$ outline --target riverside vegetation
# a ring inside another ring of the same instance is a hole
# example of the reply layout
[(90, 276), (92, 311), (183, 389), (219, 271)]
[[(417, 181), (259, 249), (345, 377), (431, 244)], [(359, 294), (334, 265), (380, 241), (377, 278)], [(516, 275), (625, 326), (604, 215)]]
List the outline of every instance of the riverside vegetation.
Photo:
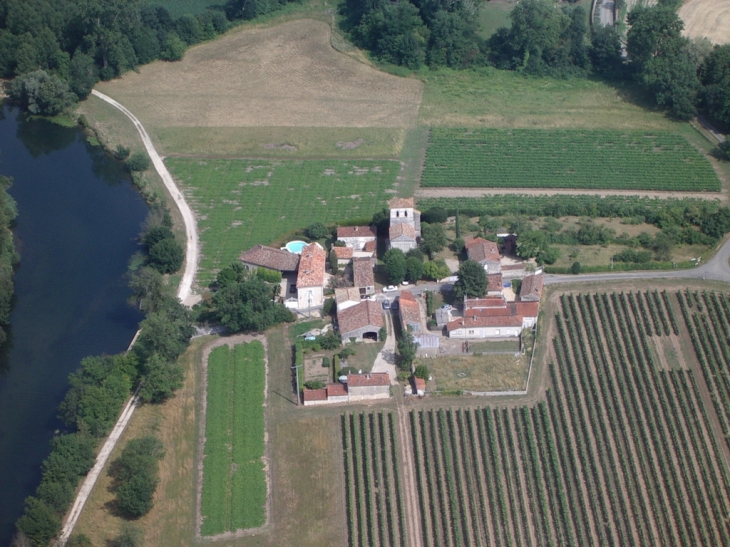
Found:
[(10, 317), (14, 292), (13, 277), (14, 266), (19, 262), (19, 257), (15, 250), (12, 231), (11, 229), (17, 215), (17, 209), (14, 199), (6, 192), (12, 183), (11, 178), (0, 176), (0, 346), (7, 341), (10, 327)]

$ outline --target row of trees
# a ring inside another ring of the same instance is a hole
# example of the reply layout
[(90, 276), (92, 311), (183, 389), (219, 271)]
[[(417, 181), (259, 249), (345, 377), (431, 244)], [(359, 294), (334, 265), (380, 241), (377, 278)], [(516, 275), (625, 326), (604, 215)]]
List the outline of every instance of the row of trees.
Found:
[(11, 229), (17, 216), (17, 205), (7, 191), (13, 181), (9, 178), (0, 176), (0, 346), (7, 341), (14, 291), (13, 275), (15, 265), (19, 262), (19, 257), (15, 250), (13, 234)]
[(136, 67), (158, 59), (173, 61), (180, 60), (189, 46), (215, 37), (228, 29), (232, 21), (256, 17), (280, 8), (290, 0), (230, 0), (224, 9), (210, 10), (198, 15), (185, 14), (175, 20), (165, 8), (152, 6), (142, 0), (87, 0), (83, 2), (72, 0), (8, 0), (0, 3), (0, 78), (20, 77), (12, 87), (11, 96), (34, 113), (53, 116), (78, 100), (86, 98), (97, 81), (112, 79)]
[(708, 41), (692, 41), (682, 36), (683, 23), (676, 13), (677, 2), (664, 0), (654, 7), (638, 7), (630, 12), (627, 50), (628, 60), (623, 60), (621, 40), (615, 28), (598, 26), (591, 32), (588, 27), (586, 10), (581, 6), (560, 6), (553, 0), (521, 0), (510, 13), (510, 28), (500, 28), (487, 42), (478, 37), (478, 0), (406, 0), (398, 2), (387, 0), (347, 0), (343, 5), (345, 28), (352, 40), (382, 61), (417, 69), (425, 64), (431, 67), (446, 66), (457, 68), (489, 66), (531, 74), (560, 76), (596, 74), (609, 79), (621, 79), (636, 82), (657, 105), (664, 107), (679, 119), (689, 119), (700, 108), (722, 126), (730, 129), (730, 45), (712, 47)]

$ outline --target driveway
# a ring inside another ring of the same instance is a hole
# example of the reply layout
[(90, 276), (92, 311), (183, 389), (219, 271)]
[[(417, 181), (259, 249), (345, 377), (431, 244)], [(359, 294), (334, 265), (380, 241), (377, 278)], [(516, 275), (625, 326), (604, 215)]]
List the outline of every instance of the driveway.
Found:
[(396, 360), (395, 350), (396, 346), (396, 341), (392, 321), (392, 311), (387, 311), (384, 315), (387, 333), (387, 338), (383, 348), (377, 355), (371, 372), (387, 372), (390, 376), (391, 384), (395, 385), (398, 384), (397, 377), (397, 372), (395, 364)]

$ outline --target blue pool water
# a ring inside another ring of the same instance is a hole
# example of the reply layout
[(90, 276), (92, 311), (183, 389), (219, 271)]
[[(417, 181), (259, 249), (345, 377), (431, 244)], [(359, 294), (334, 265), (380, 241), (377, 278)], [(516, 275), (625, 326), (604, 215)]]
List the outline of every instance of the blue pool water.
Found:
[(296, 254), (301, 254), (302, 250), (307, 244), (306, 242), (302, 241), (293, 241), (286, 244), (286, 249), (290, 252)]

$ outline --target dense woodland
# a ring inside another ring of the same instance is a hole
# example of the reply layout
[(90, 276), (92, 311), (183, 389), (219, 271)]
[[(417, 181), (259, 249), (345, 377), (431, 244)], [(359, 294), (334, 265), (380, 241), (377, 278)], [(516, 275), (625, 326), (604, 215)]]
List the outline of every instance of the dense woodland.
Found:
[(488, 41), (479, 37), (477, 12), (480, 0), (347, 0), (342, 4), (343, 26), (353, 41), (381, 61), (416, 69), (424, 66), (462, 68), (489, 66), (538, 76), (579, 77), (599, 76), (606, 79), (634, 81), (658, 105), (667, 109), (677, 118), (688, 119), (701, 109), (725, 129), (730, 128), (730, 45), (712, 47), (707, 41), (691, 41), (681, 35), (683, 23), (676, 13), (677, 3), (673, 0), (660, 0), (659, 4), (650, 8), (636, 8), (630, 14), (627, 50), (628, 58), (623, 60), (619, 35), (613, 28), (589, 28), (585, 8), (551, 0), (521, 0), (510, 13), (511, 28), (500, 28)]

